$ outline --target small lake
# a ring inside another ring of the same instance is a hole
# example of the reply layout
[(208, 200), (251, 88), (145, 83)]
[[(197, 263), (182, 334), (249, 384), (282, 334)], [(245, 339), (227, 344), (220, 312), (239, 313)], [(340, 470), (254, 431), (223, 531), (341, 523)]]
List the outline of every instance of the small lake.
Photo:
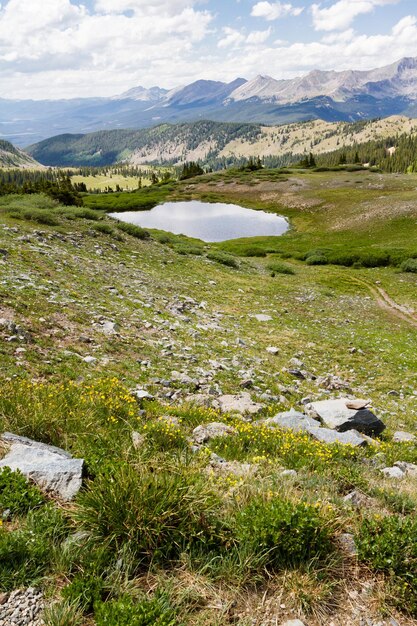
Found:
[(218, 242), (237, 238), (263, 236), (278, 236), (283, 234), (289, 229), (289, 224), (286, 219), (276, 214), (244, 208), (233, 204), (213, 203), (207, 203), (196, 201), (188, 201), (184, 202), (168, 202), (147, 211), (118, 212), (110, 214), (113, 218), (146, 228), (157, 229), (200, 239), (207, 242)]

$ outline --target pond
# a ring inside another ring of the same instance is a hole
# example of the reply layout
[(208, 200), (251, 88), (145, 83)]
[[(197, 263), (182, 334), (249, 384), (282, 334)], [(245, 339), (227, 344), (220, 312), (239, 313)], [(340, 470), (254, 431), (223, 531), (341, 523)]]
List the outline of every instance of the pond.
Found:
[(267, 236), (278, 236), (283, 234), (289, 229), (289, 224), (286, 219), (276, 214), (244, 208), (233, 204), (213, 203), (207, 203), (196, 201), (188, 201), (184, 202), (167, 202), (148, 211), (135, 211), (110, 214), (113, 218), (146, 228), (153, 228), (200, 239), (207, 242), (217, 242), (244, 237)]

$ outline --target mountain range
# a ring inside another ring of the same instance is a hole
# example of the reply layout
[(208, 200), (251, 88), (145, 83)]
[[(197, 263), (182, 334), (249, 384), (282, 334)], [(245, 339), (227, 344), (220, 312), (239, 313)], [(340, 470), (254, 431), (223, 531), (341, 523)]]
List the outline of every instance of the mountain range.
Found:
[(156, 86), (151, 88), (135, 87), (122, 94), (108, 98), (92, 98), (41, 101), (0, 99), (0, 136), (20, 146), (26, 146), (52, 136), (67, 133), (83, 134), (105, 129), (142, 128), (155, 126), (164, 122), (174, 123), (189, 122), (206, 119), (225, 122), (249, 122), (263, 124), (278, 124), (317, 119), (328, 121), (353, 121), (402, 114), (413, 118), (417, 113), (417, 57), (404, 59), (384, 67), (367, 71), (313, 71), (305, 76), (286, 80), (277, 80), (268, 76), (257, 76), (250, 81), (240, 77), (230, 83), (208, 80), (198, 80), (188, 85), (168, 90)]

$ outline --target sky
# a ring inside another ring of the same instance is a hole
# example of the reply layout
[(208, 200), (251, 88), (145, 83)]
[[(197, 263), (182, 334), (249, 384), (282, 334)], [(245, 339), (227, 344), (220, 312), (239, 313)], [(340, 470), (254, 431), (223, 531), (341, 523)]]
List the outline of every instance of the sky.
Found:
[(417, 0), (159, 0), (9, 0), (0, 3), (0, 98), (51, 99), (116, 95), (136, 86), (173, 88), (200, 79), (231, 81), (237, 77), (252, 78), (259, 74), (280, 78), (291, 78), (315, 70), (369, 69), (389, 64), (405, 56), (417, 56)]

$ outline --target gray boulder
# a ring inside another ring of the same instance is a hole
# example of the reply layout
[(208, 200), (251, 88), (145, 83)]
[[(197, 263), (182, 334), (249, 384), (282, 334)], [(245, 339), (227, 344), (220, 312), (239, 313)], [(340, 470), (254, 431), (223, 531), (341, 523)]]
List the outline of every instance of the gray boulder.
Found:
[(368, 442), (355, 430), (350, 430), (346, 432), (340, 432), (326, 428), (312, 427), (308, 429), (309, 434), (315, 439), (326, 444), (333, 444), (338, 443), (346, 445), (350, 445), (356, 447), (361, 447), (366, 446)]
[(403, 472), (399, 467), (393, 466), (395, 467), (387, 467), (382, 469), (381, 471), (387, 478), (394, 479), (403, 479), (405, 476), (405, 472)]
[(327, 400), (312, 403), (306, 407), (312, 417), (317, 416), (326, 426), (339, 432), (345, 432), (351, 430), (355, 430), (363, 434), (370, 436), (378, 436), (384, 431), (386, 427), (384, 423), (378, 418), (367, 408), (348, 408), (348, 405), (353, 406), (365, 406), (367, 401), (353, 401), (346, 398)]
[(44, 491), (65, 501), (69, 501), (73, 499), (81, 487), (82, 481), (82, 473), (84, 461), (80, 459), (75, 459), (67, 452), (59, 448), (51, 446), (9, 433), (5, 433), (1, 438), (3, 442), (10, 445), (10, 450), (0, 462), (0, 468), (7, 467), (14, 471), (18, 470), (29, 479), (35, 483)]
[(290, 411), (277, 414), (273, 417), (266, 419), (264, 423), (269, 425), (274, 424), (280, 428), (292, 430), (296, 432), (309, 430), (309, 428), (320, 427), (320, 422), (292, 409)]

